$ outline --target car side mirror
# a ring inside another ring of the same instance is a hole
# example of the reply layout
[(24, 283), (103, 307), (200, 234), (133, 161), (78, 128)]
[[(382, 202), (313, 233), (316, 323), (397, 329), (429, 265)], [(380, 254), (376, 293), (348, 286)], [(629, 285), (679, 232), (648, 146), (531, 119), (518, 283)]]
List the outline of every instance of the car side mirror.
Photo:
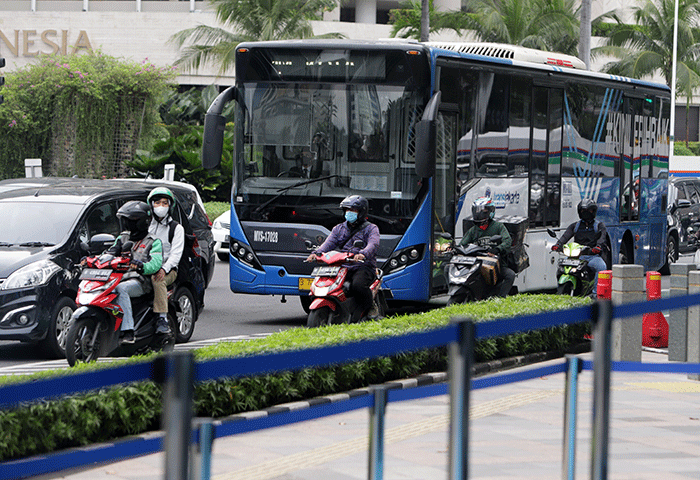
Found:
[(353, 242), (353, 247), (361, 249), (365, 247), (365, 242), (361, 240), (355, 240), (354, 244)]
[(114, 242), (115, 238), (112, 234), (101, 233), (93, 236), (90, 240), (87, 246), (88, 249), (88, 253), (95, 254), (100, 253), (111, 246)]

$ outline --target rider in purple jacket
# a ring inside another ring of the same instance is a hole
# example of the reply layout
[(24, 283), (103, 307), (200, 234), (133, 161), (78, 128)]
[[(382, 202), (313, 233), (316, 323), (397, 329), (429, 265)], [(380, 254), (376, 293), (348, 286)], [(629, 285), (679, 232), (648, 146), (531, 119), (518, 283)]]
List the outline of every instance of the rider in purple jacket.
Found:
[[(335, 226), (323, 244), (319, 247), (308, 257), (307, 261), (315, 261), (316, 256), (333, 250), (356, 253), (354, 259), (361, 261), (347, 264), (351, 278), (351, 292), (365, 312), (363, 316), (367, 315), (372, 306), (372, 293), (369, 287), (376, 277), (376, 255), (380, 240), (379, 228), (367, 220), (369, 203), (363, 196), (353, 195), (344, 199), (339, 205), (344, 212), (346, 221)], [(354, 247), (353, 245), (358, 239), (365, 243), (363, 248)]]

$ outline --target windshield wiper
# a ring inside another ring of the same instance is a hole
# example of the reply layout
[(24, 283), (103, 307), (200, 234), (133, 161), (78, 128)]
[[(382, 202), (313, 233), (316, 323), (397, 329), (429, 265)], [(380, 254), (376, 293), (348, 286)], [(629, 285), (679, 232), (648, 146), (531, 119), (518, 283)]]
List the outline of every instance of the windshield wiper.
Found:
[(328, 175), (330, 176), (321, 177), (309, 180), (301, 181), (283, 188), (279, 189), (277, 194), (267, 201), (260, 205), (255, 209), (253, 213), (257, 214), (261, 212), (262, 210), (284, 194), (287, 191), (291, 189), (320, 181), (327, 180), (333, 178), (341, 178), (341, 175)]
[(26, 247), (38, 247), (49, 246), (53, 246), (56, 244), (51, 243), (35, 241), (36, 242), (27, 242), (19, 244), (19, 246)]
[(14, 245), (11, 243), (4, 242), (0, 242), (0, 247), (9, 247)]

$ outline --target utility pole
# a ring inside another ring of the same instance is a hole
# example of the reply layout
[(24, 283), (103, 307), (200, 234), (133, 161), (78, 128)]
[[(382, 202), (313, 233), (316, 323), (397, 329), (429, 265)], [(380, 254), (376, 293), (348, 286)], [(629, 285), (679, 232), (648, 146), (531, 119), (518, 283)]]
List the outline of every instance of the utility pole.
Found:
[(579, 53), (579, 57), (585, 64), (587, 70), (590, 70), (590, 54), (591, 32), (591, 0), (581, 0), (581, 7), (580, 30)]
[(428, 42), (429, 40), (430, 21), (429, 20), (429, 8), (430, 0), (421, 0), (421, 25), (420, 42)]

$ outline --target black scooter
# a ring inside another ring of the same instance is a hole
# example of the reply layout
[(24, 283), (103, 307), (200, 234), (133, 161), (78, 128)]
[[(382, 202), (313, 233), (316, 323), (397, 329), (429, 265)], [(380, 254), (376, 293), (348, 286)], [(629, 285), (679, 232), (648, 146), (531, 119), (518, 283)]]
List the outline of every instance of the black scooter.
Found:
[(500, 272), (500, 258), (488, 255), (490, 250), (501, 243), (502, 238), (499, 234), (491, 237), (482, 237), (477, 245), (473, 243), (466, 246), (451, 245), (452, 255), (449, 262), (446, 266), (449, 287), (448, 291), (449, 299), (447, 305), (456, 304), (480, 300), (493, 296), (496, 292), (498, 283), (501, 279)]

